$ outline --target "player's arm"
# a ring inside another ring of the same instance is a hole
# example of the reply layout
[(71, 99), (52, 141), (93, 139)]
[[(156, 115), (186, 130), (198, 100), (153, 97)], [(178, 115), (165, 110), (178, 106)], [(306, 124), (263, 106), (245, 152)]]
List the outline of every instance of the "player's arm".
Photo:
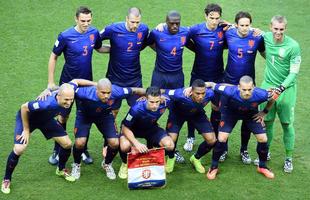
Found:
[(195, 46), (194, 42), (190, 39), (189, 39), (186, 44), (186, 47), (191, 51), (195, 53)]
[(110, 45), (108, 44), (102, 44), (102, 46), (100, 48), (96, 49), (95, 50), (99, 53), (109, 53), (110, 51)]
[(30, 136), (29, 119), (29, 115), (30, 111), (28, 107), (28, 102), (24, 104), (21, 107), (21, 115), (23, 127), (23, 131), (21, 135), (20, 139), (23, 144), (27, 144)]
[(84, 79), (74, 79), (71, 81), (69, 81), (77, 85), (78, 86), (97, 86), (97, 82), (91, 81)]
[(132, 93), (137, 95), (142, 96), (146, 94), (146, 89), (142, 88), (135, 87), (131, 87)]
[(140, 153), (144, 153), (148, 152), (148, 150), (147, 146), (139, 142), (135, 137), (133, 133), (128, 127), (123, 124), (122, 127), (122, 132), (125, 136), (130, 142)]
[(48, 84), (47, 88), (53, 90), (56, 86), (54, 77), (56, 65), (58, 57), (54, 52), (52, 52), (49, 59), (48, 66)]

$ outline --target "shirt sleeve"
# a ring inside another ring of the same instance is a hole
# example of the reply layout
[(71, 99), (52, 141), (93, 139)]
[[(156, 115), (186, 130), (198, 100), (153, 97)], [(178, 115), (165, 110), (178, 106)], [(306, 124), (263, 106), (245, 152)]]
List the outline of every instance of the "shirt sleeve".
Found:
[(216, 84), (214, 90), (214, 91), (224, 95), (227, 96), (232, 96), (233, 94), (233, 87), (235, 86), (227, 86), (219, 84)]
[(52, 51), (54, 51), (52, 52), (58, 56), (62, 55), (61, 54), (64, 50), (66, 46), (66, 42), (64, 36), (63, 38), (62, 34), (59, 34), (57, 40), (56, 40)]
[(265, 48), (264, 41), (263, 37), (261, 36), (259, 40), (258, 51), (262, 53), (263, 52), (265, 52)]
[(110, 25), (108, 26), (107, 26), (100, 31), (100, 36), (102, 42), (102, 40), (111, 39), (113, 31), (112, 26), (114, 25)]
[(122, 122), (122, 124), (129, 128), (131, 128), (133, 125), (135, 121), (136, 116), (137, 118), (137, 113), (131, 108)]
[(114, 85), (112, 85), (112, 96), (117, 99), (119, 99), (126, 98), (132, 94), (132, 89), (128, 87), (121, 87)]
[(28, 108), (30, 112), (35, 112), (45, 110), (48, 106), (47, 102), (48, 100), (44, 101), (32, 101), (28, 102)]
[(155, 43), (155, 37), (154, 30), (152, 30), (149, 35), (147, 39), (147, 45), (151, 45)]
[(98, 49), (102, 46), (102, 42), (101, 37), (99, 31), (96, 31), (95, 35), (96, 41), (95, 39), (95, 44), (94, 49)]
[(290, 65), (290, 72), (288, 76), (286, 78), (282, 84), (284, 87), (288, 87), (296, 78), (298, 73), (299, 73), (301, 61), (301, 57), (300, 48), (298, 44), (295, 44), (297, 45), (293, 47), (291, 52)]

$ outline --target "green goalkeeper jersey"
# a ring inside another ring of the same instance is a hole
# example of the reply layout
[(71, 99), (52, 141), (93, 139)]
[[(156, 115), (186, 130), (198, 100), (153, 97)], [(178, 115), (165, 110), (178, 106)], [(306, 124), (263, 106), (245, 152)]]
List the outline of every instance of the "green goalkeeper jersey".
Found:
[(266, 66), (264, 76), (264, 81), (272, 85), (277, 86), (282, 85), (285, 87), (290, 87), (296, 83), (296, 75), (299, 71), (301, 60), (301, 54), (300, 56), (301, 51), (298, 43), (290, 37), (285, 35), (283, 42), (278, 44), (274, 42), (272, 32), (268, 32), (263, 35), (264, 39), (266, 52)]

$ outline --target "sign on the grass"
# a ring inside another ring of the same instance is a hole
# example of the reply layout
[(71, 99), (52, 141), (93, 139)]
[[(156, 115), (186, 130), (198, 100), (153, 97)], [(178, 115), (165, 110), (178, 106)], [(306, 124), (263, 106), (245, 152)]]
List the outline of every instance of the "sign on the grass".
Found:
[(161, 187), (165, 186), (166, 182), (165, 165), (165, 152), (163, 147), (159, 149), (152, 149), (147, 153), (143, 154), (139, 153), (129, 153), (127, 157), (128, 169), (128, 188), (131, 189), (149, 188), (154, 187)]

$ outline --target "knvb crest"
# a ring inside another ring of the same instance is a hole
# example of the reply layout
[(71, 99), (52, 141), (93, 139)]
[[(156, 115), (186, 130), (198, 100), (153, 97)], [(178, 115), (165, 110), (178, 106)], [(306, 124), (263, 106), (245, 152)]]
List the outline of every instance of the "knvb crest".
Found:
[(92, 35), (89, 35), (89, 40), (90, 38), (91, 42), (94, 42), (94, 34), (90, 34)]
[(217, 33), (219, 39), (222, 39), (223, 37), (223, 32), (221, 31)]
[(183, 36), (182, 35), (181, 40), (182, 45), (185, 45), (186, 39), (186, 38), (187, 37)]
[(253, 48), (253, 47), (255, 43), (255, 41), (253, 40), (249, 40), (248, 43), (249, 47), (252, 48)]
[(149, 179), (151, 176), (151, 170), (150, 169), (146, 169), (142, 171), (142, 177), (145, 179)]
[(138, 32), (137, 37), (140, 41), (141, 40), (143, 35), (142, 32)]

